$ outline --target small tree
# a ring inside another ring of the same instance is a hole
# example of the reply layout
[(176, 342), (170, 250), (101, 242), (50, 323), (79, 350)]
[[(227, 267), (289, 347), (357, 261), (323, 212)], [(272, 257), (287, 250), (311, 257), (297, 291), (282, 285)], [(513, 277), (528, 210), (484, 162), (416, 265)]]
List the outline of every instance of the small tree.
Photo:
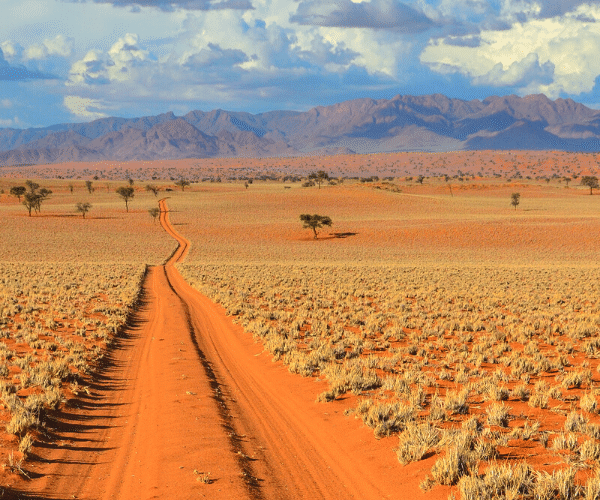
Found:
[(37, 211), (38, 201), (38, 195), (29, 192), (24, 195), (24, 199), (23, 203), (26, 208), (28, 211), (29, 218), (32, 214), (32, 210)]
[(133, 186), (134, 184), (134, 180), (132, 178), (128, 178), (128, 180), (129, 186)]
[(564, 179), (563, 179), (565, 182), (567, 186), (568, 189), (569, 182), (572, 180), (570, 177), (564, 177)]
[(319, 189), (320, 189), (321, 184), (325, 181), (329, 179), (329, 174), (322, 170), (319, 171), (310, 173), (308, 177), (310, 180), (314, 180), (318, 185)]
[(154, 222), (156, 222), (156, 220), (160, 213), (160, 209), (156, 207), (149, 209), (148, 211), (151, 217), (153, 218)]
[(181, 179), (177, 181), (174, 184), (181, 187), (182, 191), (184, 191), (185, 187), (190, 186), (190, 181), (189, 181), (185, 179)]
[(511, 198), (511, 205), (514, 206), (515, 210), (520, 203), (520, 193), (512, 193)]
[(90, 194), (92, 193), (94, 189), (92, 184), (93, 184), (91, 180), (87, 180), (86, 182), (85, 180), (86, 187), (88, 191)]
[(593, 189), (595, 188), (599, 188), (598, 178), (595, 176), (583, 176), (581, 179), (581, 184), (582, 186), (586, 186), (590, 188), (590, 195), (594, 194), (593, 193)]
[(71, 194), (73, 193), (74, 187), (72, 183), (70, 183), (69, 185), (68, 183), (68, 187), (69, 189)]
[(423, 175), (419, 175), (416, 180), (417, 183), (422, 185), (424, 180), (424, 176)]
[(19, 204), (21, 200), (21, 196), (23, 196), (27, 191), (26, 187), (22, 186), (15, 186), (10, 189), (10, 194), (17, 197), (18, 197)]
[(146, 190), (147, 191), (152, 192), (154, 195), (156, 197), (159, 191), (159, 188), (155, 185), (151, 184), (147, 184), (145, 188)]
[(82, 214), (82, 215), (84, 219), (86, 214), (92, 207), (91, 203), (86, 202), (78, 202), (76, 205), (76, 211)]
[(303, 228), (312, 229), (314, 234), (314, 238), (317, 239), (318, 237), (317, 229), (319, 229), (325, 226), (332, 226), (332, 221), (330, 217), (326, 216), (317, 215), (301, 214), (300, 219), (303, 223)]
[(32, 210), (38, 213), (41, 211), (41, 205), (44, 200), (48, 198), (52, 191), (45, 188), (44, 188), (31, 192), (25, 193), (23, 203), (27, 209), (30, 217)]
[(450, 180), (450, 176), (446, 174), (444, 175), (444, 179), (448, 186), (450, 191), (451, 197), (453, 197), (452, 186), (449, 182)]
[(122, 186), (116, 189), (116, 193), (125, 201), (126, 206), (126, 210), (128, 213), (128, 203), (134, 196), (134, 188), (130, 186), (128, 187)]
[(40, 186), (39, 184), (34, 182), (30, 180), (26, 180), (25, 183), (26, 185), (29, 189), (31, 193), (34, 193)]

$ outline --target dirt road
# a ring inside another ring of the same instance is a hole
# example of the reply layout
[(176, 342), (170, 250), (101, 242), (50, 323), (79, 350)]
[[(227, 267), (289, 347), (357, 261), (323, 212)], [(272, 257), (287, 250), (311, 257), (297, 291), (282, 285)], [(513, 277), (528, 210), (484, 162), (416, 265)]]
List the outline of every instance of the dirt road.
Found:
[(189, 286), (173, 265), (185, 258), (190, 243), (171, 226), (166, 201), (161, 199), (161, 224), (180, 244), (164, 266), (150, 268), (143, 286), (141, 305), (132, 323), (107, 359), (100, 377), (76, 408), (68, 408), (51, 430), (51, 443), (38, 448), (38, 459), (32, 462), (30, 492), (41, 498), (128, 499), (174, 498), (255, 499), (350, 499), (415, 498), (423, 495), (417, 486), (431, 464), (426, 461), (401, 469), (391, 450), (397, 439), (375, 440), (371, 431), (354, 418), (343, 416), (344, 403), (317, 404), (314, 397), (325, 388), (322, 384), (290, 374), (225, 315), (223, 310)]

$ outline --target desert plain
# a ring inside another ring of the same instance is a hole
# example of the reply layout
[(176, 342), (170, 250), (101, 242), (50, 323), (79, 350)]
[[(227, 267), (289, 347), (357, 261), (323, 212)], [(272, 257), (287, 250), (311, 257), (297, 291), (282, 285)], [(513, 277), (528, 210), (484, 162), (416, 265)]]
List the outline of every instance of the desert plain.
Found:
[[(600, 175), (597, 154), (554, 152), (488, 152), (406, 153), (286, 158), (77, 163), (0, 168), (0, 464), (0, 486), (6, 498), (354, 498), (359, 499), (600, 498), (600, 313), (598, 276), (600, 213), (600, 192), (581, 185), (582, 177)], [(31, 215), (10, 189), (28, 180), (53, 192)], [(300, 214), (328, 215), (334, 224), (319, 229), (318, 239), (300, 223)], [(128, 208), (114, 190), (128, 186), (134, 189)], [(322, 170), (331, 177), (320, 185), (309, 182), (308, 174)], [(85, 217), (74, 208), (78, 202), (92, 204)], [(511, 205), (512, 194), (519, 193), (519, 204)]]

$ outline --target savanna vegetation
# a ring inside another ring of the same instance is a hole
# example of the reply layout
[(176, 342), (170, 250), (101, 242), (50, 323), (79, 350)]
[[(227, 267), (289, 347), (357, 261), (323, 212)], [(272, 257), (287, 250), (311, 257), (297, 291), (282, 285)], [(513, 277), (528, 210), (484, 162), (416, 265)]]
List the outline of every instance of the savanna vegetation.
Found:
[[(595, 472), (600, 464), (600, 310), (597, 271), (600, 204), (576, 167), (556, 163), (557, 174), (537, 179), (521, 166), (518, 177), (506, 164), (499, 169), (494, 160), (481, 161), (481, 178), (464, 173), (445, 177), (426, 175), (426, 169), (443, 168), (440, 154), (407, 175), (378, 176), (363, 157), (365, 176), (340, 182), (333, 167), (316, 190), (300, 187), (319, 166), (309, 165), (299, 181), (262, 179), (255, 175), (217, 183), (217, 169), (208, 180), (174, 192), (169, 200), (171, 220), (192, 243), (187, 263), (177, 266), (190, 284), (223, 306), (226, 312), (293, 374), (319, 381), (314, 399), (321, 404), (342, 407), (347, 417), (373, 430), (374, 438), (389, 440), (400, 466), (428, 460), (421, 487), (426, 491), (449, 484), (460, 498), (599, 498), (600, 480)], [(0, 259), (13, 262), (36, 246), (40, 232), (79, 222), (76, 247), (88, 238), (93, 243), (86, 257), (67, 248), (66, 255), (75, 263), (79, 254), (89, 262), (115, 260), (115, 283), (137, 283), (139, 268), (121, 268), (125, 254), (137, 263), (159, 262), (173, 249), (152, 219), (157, 218), (155, 192), (139, 184), (123, 187), (134, 191), (136, 202), (128, 216), (115, 193), (94, 192), (94, 211), (84, 220), (44, 219), (51, 229), (36, 224), (42, 217), (26, 217), (15, 195), (0, 198), (10, 234), (19, 234), (23, 245), (0, 243)], [(99, 332), (50, 303), (45, 304), (61, 336), (73, 342), (86, 339), (85, 363), (93, 367), (107, 340), (101, 335), (110, 317), (94, 310), (102, 299), (108, 304), (127, 304), (107, 292), (84, 298), (84, 319), (98, 314)], [(16, 350), (25, 331), (59, 347), (48, 354), (39, 346), (41, 359), (55, 362), (50, 353), (71, 356), (71, 350), (51, 335), (44, 316), (22, 323), (16, 303), (6, 301), (7, 349)], [(44, 215), (72, 213), (75, 197), (88, 190), (80, 182), (72, 195), (66, 182), (53, 185)], [(28, 397), (21, 386), (21, 371), (31, 372), (39, 362), (31, 358), (25, 368), (8, 367), (7, 380), (23, 407)], [(313, 239), (318, 228), (324, 237), (330, 224), (303, 228), (297, 214), (316, 214), (334, 221), (337, 237)], [(71, 263), (55, 250), (53, 235), (46, 233), (44, 252), (55, 252), (63, 270), (53, 285), (64, 288)], [(47, 387), (67, 399), (80, 370), (68, 360), (69, 377)], [(22, 308), (32, 293), (39, 303), (38, 288), (25, 292)], [(11, 298), (15, 292), (5, 282), (0, 292)], [(20, 272), (28, 276), (37, 269), (31, 263)], [(174, 181), (159, 186), (166, 191), (178, 184)], [(517, 163), (520, 156), (514, 152), (509, 161)], [(136, 239), (128, 232), (137, 227)]]

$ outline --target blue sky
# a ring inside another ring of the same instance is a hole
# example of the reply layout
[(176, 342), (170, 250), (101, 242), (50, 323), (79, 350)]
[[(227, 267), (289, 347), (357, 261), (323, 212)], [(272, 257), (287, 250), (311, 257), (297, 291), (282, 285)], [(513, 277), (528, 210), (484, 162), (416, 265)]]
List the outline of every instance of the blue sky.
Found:
[(66, 122), (88, 121), (105, 116), (146, 116), (172, 111), (179, 116), (195, 109), (208, 110), (217, 108), (258, 112), (279, 109), (303, 110), (359, 97), (390, 98), (397, 94), (442, 94), (463, 99), (482, 99), (490, 95), (546, 93), (550, 98), (570, 97), (589, 106), (600, 108), (600, 3), (575, 0), (317, 0), (0, 0), (0, 127), (26, 128)]

